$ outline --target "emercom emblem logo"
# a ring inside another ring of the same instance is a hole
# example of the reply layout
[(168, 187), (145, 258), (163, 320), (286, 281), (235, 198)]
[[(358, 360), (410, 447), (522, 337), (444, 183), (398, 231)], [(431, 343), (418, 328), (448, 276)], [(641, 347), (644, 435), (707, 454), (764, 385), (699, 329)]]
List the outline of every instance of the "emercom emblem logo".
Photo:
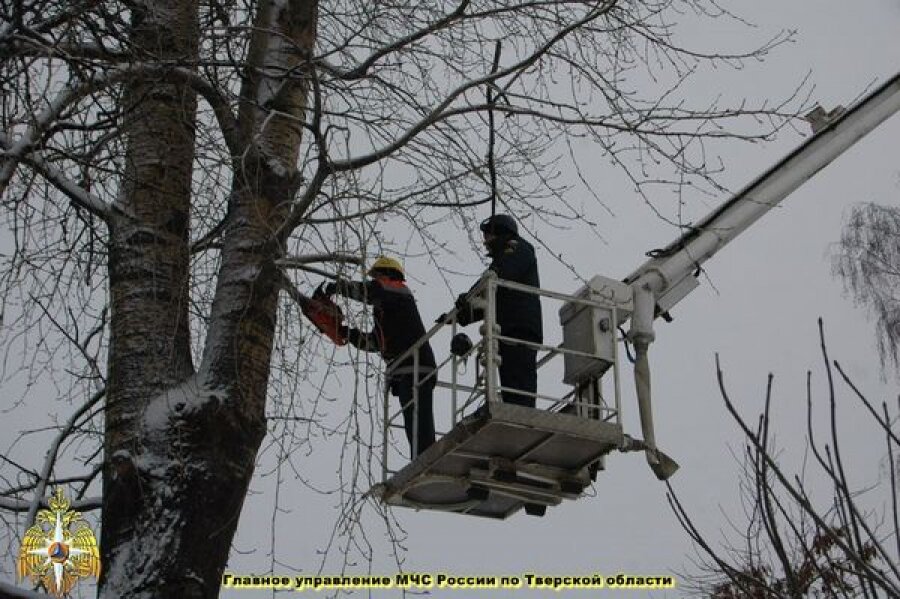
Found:
[(49, 509), (42, 509), (37, 513), (36, 524), (27, 530), (20, 549), (17, 572), (20, 580), (30, 576), (36, 586), (59, 598), (67, 596), (80, 579), (91, 576), (98, 578), (100, 573), (100, 561), (97, 541), (93, 532), (78, 512), (70, 509), (71, 503), (64, 495), (61, 488), (57, 488), (54, 495), (48, 501)]

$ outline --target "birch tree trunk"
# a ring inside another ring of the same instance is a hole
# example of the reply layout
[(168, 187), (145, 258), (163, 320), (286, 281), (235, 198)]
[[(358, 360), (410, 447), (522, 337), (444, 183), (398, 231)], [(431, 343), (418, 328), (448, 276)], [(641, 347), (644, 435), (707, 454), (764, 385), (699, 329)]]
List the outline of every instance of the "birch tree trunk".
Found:
[[(292, 189), (308, 87), (306, 63), (315, 38), (316, 1), (307, 0), (264, 2), (258, 9), (239, 111), (240, 137), (248, 150), (236, 168), (222, 240), (221, 262), (203, 358), (197, 373), (191, 364), (188, 327), (189, 223), (196, 96), (181, 85), (141, 81), (127, 87), (128, 170), (110, 240), (111, 340), (102, 539), (104, 569), (100, 597), (216, 597), (266, 424), (264, 408), (275, 325), (279, 280), (274, 262), (281, 254), (273, 234), (286, 217), (280, 207)], [(153, 0), (135, 17), (133, 43), (142, 51), (190, 63), (196, 59), (197, 3)]]

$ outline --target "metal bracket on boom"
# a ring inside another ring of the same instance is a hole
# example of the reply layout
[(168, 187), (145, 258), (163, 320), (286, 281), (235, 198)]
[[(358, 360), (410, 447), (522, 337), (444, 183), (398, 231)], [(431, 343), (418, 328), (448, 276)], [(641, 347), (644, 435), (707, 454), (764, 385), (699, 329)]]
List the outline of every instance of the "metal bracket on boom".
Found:
[(804, 115), (803, 119), (810, 123), (813, 134), (817, 133), (836, 120), (846, 112), (846, 107), (839, 105), (831, 111), (826, 111), (823, 107), (817, 104), (811, 111)]

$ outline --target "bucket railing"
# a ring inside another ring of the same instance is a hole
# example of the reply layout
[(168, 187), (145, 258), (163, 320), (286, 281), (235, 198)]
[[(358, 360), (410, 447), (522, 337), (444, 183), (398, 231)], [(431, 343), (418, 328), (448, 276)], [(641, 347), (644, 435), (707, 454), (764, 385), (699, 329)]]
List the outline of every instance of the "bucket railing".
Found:
[[(570, 349), (560, 344), (553, 345), (505, 336), (498, 325), (495, 300), (498, 288), (505, 288), (564, 303), (572, 303), (588, 308), (612, 309), (614, 327), (618, 327), (615, 308), (601, 298), (570, 295), (499, 279), (493, 271), (488, 271), (467, 295), (471, 304), (484, 312), (484, 317), (479, 329), (481, 336), (463, 356), (449, 353), (446, 358), (438, 359), (435, 370), (422, 372), (419, 363), (419, 349), (426, 343), (432, 343), (448, 332), (451, 338), (460, 331), (456, 309), (448, 313), (402, 355), (393, 360), (392, 365), (398, 365), (411, 356), (414, 362), (412, 402), (417, 417), (420, 388), (434, 378), (433, 413), (447, 415), (441, 420), (448, 427), (443, 431), (436, 429), (438, 440), (484, 403), (499, 402), (503, 391), (511, 391), (535, 398), (535, 409), (570, 413), (578, 417), (594, 419), (618, 424), (621, 406), (617, 349), (614, 349), (612, 403), (606, 400), (599, 377), (591, 378), (575, 386), (566, 385), (565, 391), (558, 395), (528, 391), (502, 386), (499, 379), (500, 342), (536, 348), (538, 373), (558, 356), (575, 356), (589, 360), (602, 360), (599, 354)], [(392, 452), (392, 430), (403, 430), (403, 406), (398, 406), (392, 398), (386, 381), (384, 394), (382, 462), (384, 482), (406, 464), (393, 466), (390, 457), (405, 458), (398, 449)], [(418, 455), (418, 419), (414, 418), (412, 455)], [(470, 372), (467, 362), (474, 356), (474, 371)], [(389, 381), (393, 370), (391, 366), (386, 375)], [(438, 356), (440, 348), (435, 347)]]

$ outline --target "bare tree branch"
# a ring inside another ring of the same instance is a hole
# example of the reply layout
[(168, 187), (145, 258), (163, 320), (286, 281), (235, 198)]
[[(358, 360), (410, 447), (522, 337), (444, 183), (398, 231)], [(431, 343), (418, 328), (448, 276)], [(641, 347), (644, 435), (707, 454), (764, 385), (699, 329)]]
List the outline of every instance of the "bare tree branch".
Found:
[[(891, 531), (878, 531), (883, 524), (873, 513), (860, 510), (859, 497), (863, 493), (852, 488), (846, 471), (853, 466), (839, 461), (841, 436), (836, 426), (836, 390), (828, 368), (830, 364), (820, 320), (820, 343), (828, 380), (829, 442), (822, 455), (814, 437), (811, 373), (807, 375), (807, 409), (808, 447), (832, 486), (833, 496), (824, 501), (811, 497), (800, 475), (789, 479), (779, 453), (772, 443), (770, 412), (773, 376), (769, 375), (765, 403), (756, 429), (751, 429), (735, 408), (726, 389), (718, 355), (716, 362), (720, 392), (730, 414), (743, 432), (746, 448), (743, 488), (746, 494), (744, 499), (750, 507), (743, 547), (714, 548), (692, 522), (685, 508), (670, 489), (670, 503), (685, 531), (708, 560), (699, 565), (705, 574), (691, 574), (688, 578), (698, 590), (711, 596), (724, 598), (829, 596), (864, 597), (896, 596), (900, 591), (900, 571), (897, 566), (897, 555), (888, 550), (883, 541), (900, 533), (895, 515)], [(888, 503), (896, 513), (896, 483), (893, 474), (893, 456), (898, 445), (887, 423), (890, 419), (885, 409), (885, 419), (872, 413), (874, 425), (885, 434), (887, 455), (892, 469)]]
[(57, 459), (59, 450), (61, 445), (73, 430), (81, 418), (91, 410), (105, 395), (105, 388), (96, 393), (76, 411), (72, 415), (64, 425), (48, 449), (46, 457), (38, 479), (38, 484), (34, 492), (26, 517), (26, 522), (29, 527), (33, 524), (39, 507), (44, 498), (48, 481)]

